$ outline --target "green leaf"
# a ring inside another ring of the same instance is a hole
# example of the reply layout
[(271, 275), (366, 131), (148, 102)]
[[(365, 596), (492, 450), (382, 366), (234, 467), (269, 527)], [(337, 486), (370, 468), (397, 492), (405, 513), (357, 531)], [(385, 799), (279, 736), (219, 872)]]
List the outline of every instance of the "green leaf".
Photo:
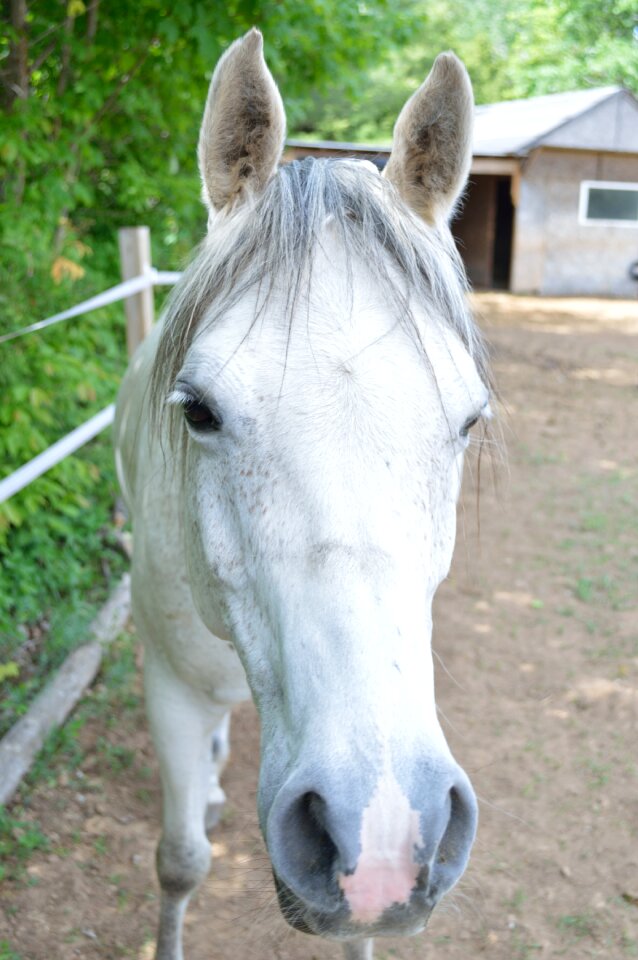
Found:
[(18, 677), (20, 672), (18, 664), (12, 661), (4, 663), (0, 663), (0, 683), (8, 679)]

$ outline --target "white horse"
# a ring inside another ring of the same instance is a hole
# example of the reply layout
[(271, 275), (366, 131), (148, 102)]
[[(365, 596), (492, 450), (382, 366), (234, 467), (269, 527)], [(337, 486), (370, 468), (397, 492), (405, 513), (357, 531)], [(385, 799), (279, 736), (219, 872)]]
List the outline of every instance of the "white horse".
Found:
[(341, 941), (350, 960), (371, 957), (374, 935), (413, 934), (424, 927), (435, 904), (463, 873), (476, 830), (476, 801), (467, 777), (452, 757), (436, 715), (430, 642), (432, 596), (449, 569), (455, 536), (455, 510), (469, 430), (489, 409), (485, 355), (465, 301), (463, 273), (446, 223), (470, 168), (472, 91), (465, 69), (452, 54), (442, 54), (398, 119), (392, 153), (383, 178), (370, 162), (307, 160), (279, 167), (286, 120), (278, 91), (263, 59), (261, 35), (255, 29), (230, 47), (214, 72), (200, 136), (199, 160), (209, 218), (209, 234), (176, 290), (163, 321), (138, 351), (122, 387), (116, 425), (116, 453), (121, 483), (134, 520), (133, 594), (135, 622), (144, 642), (147, 707), (163, 783), (163, 829), (156, 860), (162, 894), (157, 953), (158, 960), (180, 960), (183, 915), (190, 895), (209, 870), (210, 846), (205, 833), (224, 799), (218, 779), (226, 754), (230, 707), (252, 695), (261, 717), (262, 735), (258, 810), (283, 915), (297, 929)]

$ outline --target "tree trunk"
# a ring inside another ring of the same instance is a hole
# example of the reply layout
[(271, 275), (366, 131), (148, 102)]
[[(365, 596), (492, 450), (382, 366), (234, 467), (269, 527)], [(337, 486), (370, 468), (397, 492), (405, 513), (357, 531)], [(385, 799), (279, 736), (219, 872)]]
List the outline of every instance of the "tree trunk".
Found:
[(27, 14), (27, 0), (3, 0), (3, 20), (12, 27), (13, 34), (11, 38), (6, 64), (1, 76), (2, 81), (0, 95), (4, 110), (9, 111), (16, 99), (24, 99), (28, 97), (29, 82), (28, 59), (28, 41), (26, 20)]

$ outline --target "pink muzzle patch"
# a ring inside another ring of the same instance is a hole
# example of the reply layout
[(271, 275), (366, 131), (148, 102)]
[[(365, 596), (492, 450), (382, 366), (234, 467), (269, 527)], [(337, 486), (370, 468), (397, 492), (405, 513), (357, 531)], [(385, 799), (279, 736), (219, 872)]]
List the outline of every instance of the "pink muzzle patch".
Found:
[(386, 909), (395, 904), (408, 903), (421, 867), (414, 860), (414, 852), (421, 842), (418, 812), (412, 809), (408, 799), (391, 771), (386, 769), (379, 781), (370, 803), (363, 813), (361, 836), (361, 853), (354, 873), (350, 875), (338, 874), (338, 880), (355, 922), (366, 924), (376, 921)]

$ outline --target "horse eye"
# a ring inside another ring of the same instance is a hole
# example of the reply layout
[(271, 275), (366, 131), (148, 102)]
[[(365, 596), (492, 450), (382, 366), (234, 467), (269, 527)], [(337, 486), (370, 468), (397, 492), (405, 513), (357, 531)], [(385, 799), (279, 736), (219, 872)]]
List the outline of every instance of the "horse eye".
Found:
[(467, 437), (472, 428), (477, 424), (480, 418), (480, 415), (477, 415), (467, 420), (463, 426), (460, 432), (461, 437)]
[(193, 398), (188, 400), (184, 405), (184, 417), (193, 428), (204, 431), (217, 431), (221, 429), (222, 425), (222, 420), (220, 416), (203, 403), (198, 401)]

